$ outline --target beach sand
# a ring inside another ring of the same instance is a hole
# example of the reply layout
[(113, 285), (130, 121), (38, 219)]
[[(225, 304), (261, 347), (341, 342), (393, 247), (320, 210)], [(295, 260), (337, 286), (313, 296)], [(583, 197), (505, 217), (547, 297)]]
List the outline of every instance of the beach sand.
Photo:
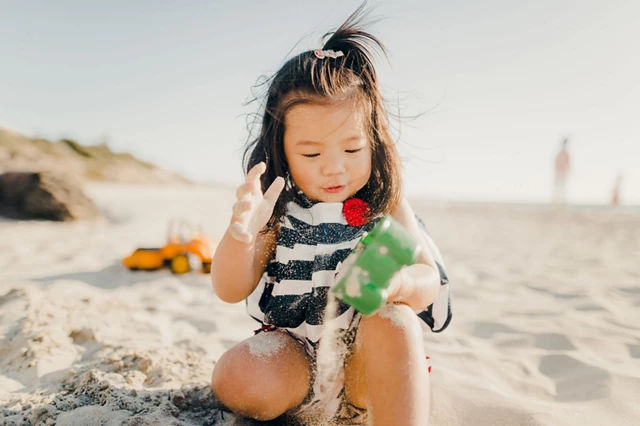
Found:
[[(228, 305), (215, 297), (207, 275), (195, 272), (176, 277), (168, 271), (130, 272), (119, 261), (137, 247), (158, 246), (165, 242), (169, 219), (183, 216), (213, 238), (221, 236), (229, 219), (234, 190), (201, 186), (159, 186), (92, 184), (87, 191), (106, 215), (106, 219), (92, 222), (58, 223), (0, 219), (0, 377), (0, 424), (115, 425), (185, 425), (250, 424), (222, 413), (207, 387), (214, 363), (225, 350), (250, 335), (257, 324), (246, 315), (243, 304)], [(640, 213), (628, 210), (547, 208), (422, 202), (413, 205), (425, 221), (446, 262), (453, 289), (453, 322), (443, 333), (425, 333), (425, 345), (432, 363), (432, 425), (628, 425), (640, 423), (640, 261)]]

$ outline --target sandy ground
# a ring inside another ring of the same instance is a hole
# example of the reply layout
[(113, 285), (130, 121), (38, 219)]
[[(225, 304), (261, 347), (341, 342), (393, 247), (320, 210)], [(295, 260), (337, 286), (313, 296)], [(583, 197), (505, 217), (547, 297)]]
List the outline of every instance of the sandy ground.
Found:
[[(215, 298), (207, 276), (197, 273), (175, 276), (168, 271), (132, 272), (121, 267), (120, 259), (136, 248), (163, 244), (170, 218), (185, 217), (213, 238), (222, 234), (228, 221), (233, 195), (231, 190), (206, 187), (165, 187), (93, 184), (87, 190), (107, 216), (104, 221), (67, 223), (0, 220), (0, 424), (115, 425), (157, 425), (246, 424), (220, 412), (207, 386), (215, 360), (228, 348), (250, 335), (255, 323), (245, 314), (243, 304), (228, 305)], [(441, 202), (415, 204), (440, 247), (448, 267), (455, 297), (453, 322), (444, 333), (425, 335), (425, 344), (432, 361), (432, 423), (436, 425), (628, 425), (640, 423), (640, 261), (640, 213), (627, 210), (557, 210), (528, 207), (476, 205), (449, 205)]]

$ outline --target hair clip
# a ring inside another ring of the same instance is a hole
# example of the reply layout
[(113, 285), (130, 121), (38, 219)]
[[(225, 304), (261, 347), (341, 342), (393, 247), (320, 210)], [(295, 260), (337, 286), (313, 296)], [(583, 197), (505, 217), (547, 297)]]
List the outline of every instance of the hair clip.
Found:
[(336, 58), (344, 55), (342, 51), (326, 50), (314, 50), (314, 52), (315, 56), (319, 59), (324, 59), (325, 57)]

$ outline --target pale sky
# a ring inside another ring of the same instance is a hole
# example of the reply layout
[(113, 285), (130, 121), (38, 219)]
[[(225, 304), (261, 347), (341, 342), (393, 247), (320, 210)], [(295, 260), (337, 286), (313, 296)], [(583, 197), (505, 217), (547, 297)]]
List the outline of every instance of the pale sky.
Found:
[[(640, 204), (640, 53), (640, 2), (636, 0), (565, 0), (411, 1), (369, 1), (376, 22), (368, 27), (389, 49), (389, 63), (380, 61), (383, 89), (393, 111), (422, 117), (394, 124), (401, 130), (397, 143), (404, 160), (407, 191), (411, 196), (498, 201), (547, 201), (551, 195), (553, 157), (563, 137), (568, 137), (572, 164), (568, 199), (578, 203), (607, 203), (617, 174), (623, 174), (622, 197), (624, 203)], [(242, 177), (241, 154), (247, 136), (246, 115), (256, 111), (256, 105), (244, 106), (259, 75), (274, 73), (292, 52), (320, 47), (321, 34), (338, 26), (361, 2), (350, 0), (302, 1), (56, 1), (15, 1), (0, 1), (0, 126), (31, 136), (74, 138), (83, 144), (107, 141), (113, 150), (133, 152), (136, 156), (200, 181), (239, 183)]]

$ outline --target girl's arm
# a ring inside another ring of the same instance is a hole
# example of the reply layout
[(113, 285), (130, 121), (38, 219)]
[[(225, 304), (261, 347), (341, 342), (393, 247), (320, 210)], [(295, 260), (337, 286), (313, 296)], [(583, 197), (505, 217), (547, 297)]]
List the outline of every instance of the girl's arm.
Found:
[(236, 303), (242, 301), (251, 294), (257, 285), (275, 248), (275, 234), (273, 230), (265, 234), (259, 233), (251, 243), (240, 242), (232, 236), (228, 228), (217, 248), (212, 260), (211, 277), (214, 290), (218, 297), (227, 303)]
[(414, 212), (406, 199), (402, 198), (398, 206), (392, 211), (391, 216), (405, 227), (409, 233), (418, 239), (418, 243), (422, 248), (417, 261), (414, 265), (404, 267), (392, 280), (389, 290), (389, 302), (403, 303), (408, 305), (417, 313), (425, 310), (436, 298), (440, 289), (440, 274), (435, 262), (433, 253), (429, 250), (429, 246), (418, 223)]
[(247, 175), (246, 182), (237, 189), (237, 200), (233, 207), (233, 214), (231, 222), (217, 248), (212, 260), (211, 275), (213, 288), (217, 295), (223, 300), (230, 303), (235, 303), (243, 300), (251, 294), (256, 287), (275, 248), (276, 230), (272, 229), (264, 233), (258, 232), (264, 229), (273, 212), (275, 204), (284, 186), (284, 180), (280, 177), (276, 178), (263, 195), (261, 188), (260, 177), (266, 168), (265, 163), (259, 163), (251, 169)]

